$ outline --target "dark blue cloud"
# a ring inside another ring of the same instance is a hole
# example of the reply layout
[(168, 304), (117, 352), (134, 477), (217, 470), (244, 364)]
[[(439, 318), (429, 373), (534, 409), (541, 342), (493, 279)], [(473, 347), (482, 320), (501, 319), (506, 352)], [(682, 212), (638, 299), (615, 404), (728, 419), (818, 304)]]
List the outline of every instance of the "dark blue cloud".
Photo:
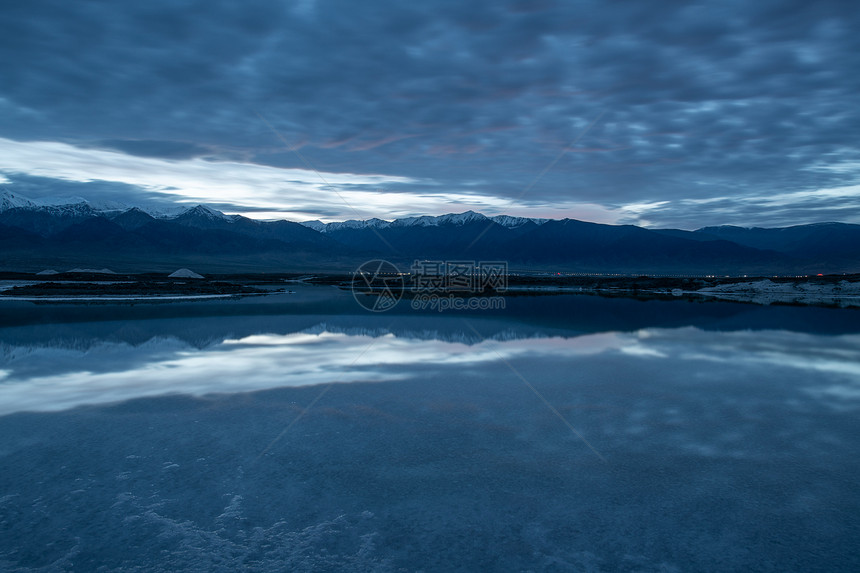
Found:
[(20, 173), (9, 173), (4, 175), (8, 182), (0, 185), (0, 189), (14, 190), (14, 193), (33, 200), (62, 198), (67, 199), (82, 198), (97, 204), (110, 204), (117, 203), (125, 205), (130, 204), (146, 207), (167, 207), (172, 204), (163, 194), (157, 193), (138, 186), (112, 181), (97, 180), (84, 182), (72, 181), (53, 178), (28, 175)]
[(179, 141), (121, 139), (119, 140), (104, 140), (98, 143), (106, 149), (117, 150), (132, 155), (144, 157), (157, 157), (169, 159), (186, 159), (210, 154), (212, 150), (201, 145)]
[[(303, 166), (256, 114), (260, 114), (321, 171), (391, 174), (434, 179), (451, 188), (515, 198), (568, 145), (570, 150), (523, 199), (536, 202), (582, 201), (610, 206), (669, 201), (648, 220), (696, 225), (726, 222), (741, 223), (754, 212), (745, 198), (807, 191), (856, 183), (859, 172), (818, 169), (858, 159), (856, 96), (860, 91), (860, 13), (852, 2), (737, 1), (688, 3), (511, 1), (355, 2), (351, 0), (213, 2), (160, 0), (144, 3), (35, 0), (3, 7), (0, 43), (0, 136), (21, 140), (47, 139), (174, 159), (201, 155), (297, 167)], [(825, 199), (785, 204), (785, 218), (801, 221), (838, 214), (842, 220), (860, 220), (860, 206), (833, 211)], [(712, 215), (683, 201), (709, 199), (738, 202)], [(578, 140), (585, 127), (597, 117), (601, 120)]]

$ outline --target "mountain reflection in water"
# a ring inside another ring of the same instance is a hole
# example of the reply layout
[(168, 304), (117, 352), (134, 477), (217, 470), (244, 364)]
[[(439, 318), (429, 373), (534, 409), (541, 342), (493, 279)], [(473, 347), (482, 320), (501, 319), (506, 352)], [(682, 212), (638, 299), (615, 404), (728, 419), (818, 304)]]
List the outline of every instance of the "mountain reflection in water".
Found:
[(422, 570), (857, 571), (859, 558), (853, 548), (860, 526), (860, 496), (855, 492), (860, 402), (860, 327), (853, 311), (718, 303), (618, 300), (584, 296), (512, 297), (506, 312), (462, 314), (359, 314), (340, 296), (292, 305), (289, 299), (142, 307), (10, 307), (0, 321), (0, 567), (13, 570), (370, 571)]

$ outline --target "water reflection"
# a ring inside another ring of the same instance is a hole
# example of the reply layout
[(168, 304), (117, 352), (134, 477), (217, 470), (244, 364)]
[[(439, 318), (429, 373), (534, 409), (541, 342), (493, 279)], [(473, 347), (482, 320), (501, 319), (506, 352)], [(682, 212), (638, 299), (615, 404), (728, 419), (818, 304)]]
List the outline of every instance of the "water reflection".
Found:
[(52, 346), (18, 346), (6, 343), (3, 347), (3, 375), (0, 379), (0, 415), (27, 410), (42, 411), (57, 410), (85, 404), (106, 403), (146, 396), (176, 393), (198, 396), (215, 393), (243, 392), (282, 387), (363, 381), (376, 382), (400, 380), (414, 376), (413, 365), (437, 365), (465, 370), (480, 368), (482, 364), (499, 360), (500, 354), (509, 360), (524, 355), (534, 356), (555, 354), (571, 356), (624, 347), (629, 336), (611, 333), (565, 338), (514, 339), (465, 343), (436, 338), (400, 337), (390, 333), (346, 334), (319, 325), (306, 332), (287, 334), (259, 334), (210, 342), (202, 349), (171, 337), (157, 337), (135, 346), (120, 342), (95, 343), (81, 349)]
[(223, 316), (196, 320), (165, 319), (77, 324), (46, 324), (0, 329), (0, 415), (23, 411), (54, 411), (81, 405), (106, 403), (172, 393), (199, 396), (331, 383), (366, 382), (392, 382), (424, 375), (428, 368), (444, 369), (457, 368), (461, 374), (478, 372), (489, 363), (527, 359), (542, 363), (551, 359), (568, 360), (574, 369), (585, 365), (581, 357), (600, 354), (611, 356), (618, 364), (652, 360), (662, 361), (659, 367), (696, 374), (706, 362), (729, 363), (739, 370), (760, 366), (813, 372), (819, 377), (816, 395), (855, 400), (860, 372), (860, 334), (821, 336), (807, 333), (776, 330), (751, 330), (709, 331), (697, 326), (583, 333), (581, 329), (538, 325), (503, 317), (421, 317), (417, 323), (414, 318), (367, 316), (352, 317), (283, 315), (274, 317)]
[[(135, 317), (137, 309), (120, 309), (123, 320), (84, 320), (75, 308), (51, 323), (25, 315), (9, 318), (0, 337), (0, 569), (23, 571), (356, 571), (440, 570), (523, 571), (856, 571), (860, 505), (856, 487), (860, 397), (860, 332), (853, 312), (730, 305), (672, 305), (559, 298), (552, 306), (544, 300), (514, 301), (508, 315), (322, 315), (317, 311), (273, 314), (248, 305), (216, 307), (198, 316)], [(530, 383), (575, 431), (563, 424), (523, 381)], [(600, 451), (596, 457), (579, 435)]]

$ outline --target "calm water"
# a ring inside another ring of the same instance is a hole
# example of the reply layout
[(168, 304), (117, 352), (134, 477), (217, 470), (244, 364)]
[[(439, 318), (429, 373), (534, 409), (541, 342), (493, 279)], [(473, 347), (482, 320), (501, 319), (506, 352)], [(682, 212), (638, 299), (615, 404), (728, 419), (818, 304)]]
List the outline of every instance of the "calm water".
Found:
[(516, 297), (501, 312), (362, 314), (348, 295), (320, 288), (295, 295), (233, 302), (102, 307), (4, 305), (0, 326), (0, 570), (45, 571), (859, 571), (860, 312), (731, 304), (616, 300), (582, 296)]

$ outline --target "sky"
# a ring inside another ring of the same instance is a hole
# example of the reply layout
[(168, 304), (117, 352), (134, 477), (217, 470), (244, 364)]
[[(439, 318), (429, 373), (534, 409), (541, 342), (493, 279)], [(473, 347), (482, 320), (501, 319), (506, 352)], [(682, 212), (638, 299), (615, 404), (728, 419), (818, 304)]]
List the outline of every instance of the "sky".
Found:
[(34, 199), (59, 196), (154, 207), (201, 203), (254, 218), (333, 221), (378, 217), (384, 219), (467, 211), (692, 229), (709, 225), (776, 226), (832, 221), (860, 223), (860, 15), (855, 1), (749, 1), (681, 2), (541, 0), (428, 0), (423, 2), (332, 0), (271, 1), (155, 0), (136, 2), (81, 0), (0, 0), (0, 189)]

